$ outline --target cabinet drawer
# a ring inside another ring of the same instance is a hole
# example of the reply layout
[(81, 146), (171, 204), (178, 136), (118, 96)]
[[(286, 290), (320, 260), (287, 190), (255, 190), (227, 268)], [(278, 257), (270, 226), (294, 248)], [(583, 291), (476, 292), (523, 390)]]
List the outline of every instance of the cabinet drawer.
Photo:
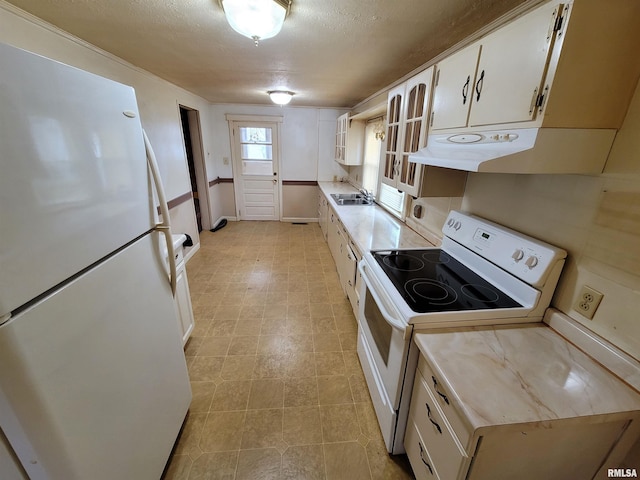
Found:
[(424, 443), (414, 423), (409, 422), (404, 439), (404, 444), (406, 452), (411, 464), (416, 480), (440, 480), (429, 456)]
[(452, 430), (447, 420), (443, 419), (443, 415), (426, 382), (422, 375), (417, 374), (410, 408), (409, 423), (415, 423), (426, 448), (440, 478), (449, 480), (457, 479), (461, 470), (469, 462), (466, 454)]
[(422, 355), (419, 357), (418, 369), (433, 397), (436, 401), (462, 446), (466, 450), (467, 454), (472, 454), (470, 442), (471, 437), (471, 433), (466, 423), (453, 405), (452, 396), (449, 394)]

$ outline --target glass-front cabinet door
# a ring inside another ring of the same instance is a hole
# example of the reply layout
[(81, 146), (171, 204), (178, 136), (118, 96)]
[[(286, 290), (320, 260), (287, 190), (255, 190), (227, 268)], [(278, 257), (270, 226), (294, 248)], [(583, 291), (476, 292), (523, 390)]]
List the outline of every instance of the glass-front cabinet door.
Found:
[(403, 139), (399, 145), (400, 149), (397, 188), (413, 196), (419, 196), (421, 177), (423, 165), (409, 161), (409, 155), (426, 146), (427, 134), (427, 123), (434, 68), (431, 67), (408, 80), (405, 85), (405, 103), (402, 111), (403, 125)]
[(383, 168), (381, 180), (388, 185), (396, 187), (397, 183), (399, 156), (398, 147), (401, 140), (402, 121), (402, 111), (405, 88), (405, 83), (390, 90), (388, 94), (387, 115), (387, 129), (385, 155), (383, 162)]
[(402, 84), (390, 90), (388, 96), (386, 148), (382, 172), (382, 182), (408, 194), (414, 196), (419, 196), (421, 187), (421, 179), (423, 166), (409, 161), (409, 156), (425, 146), (427, 138), (427, 128), (434, 68), (430, 67)]

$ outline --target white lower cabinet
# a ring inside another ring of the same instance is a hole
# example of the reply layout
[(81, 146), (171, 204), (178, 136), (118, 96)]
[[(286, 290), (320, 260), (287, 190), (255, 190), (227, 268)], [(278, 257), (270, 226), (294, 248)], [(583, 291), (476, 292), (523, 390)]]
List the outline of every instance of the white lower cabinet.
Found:
[(328, 220), (329, 210), (328, 201), (324, 195), (320, 190), (318, 196), (318, 222), (324, 238), (327, 240), (328, 228)]
[(183, 347), (189, 338), (194, 327), (194, 318), (187, 276), (183, 254), (183, 248), (181, 247), (175, 251), (176, 269), (176, 290), (174, 302), (176, 312), (182, 337)]
[(328, 245), (334, 259), (339, 278), (344, 292), (350, 301), (355, 314), (357, 315), (358, 293), (355, 285), (359, 285), (357, 277), (357, 264), (361, 256), (343, 224), (339, 219), (336, 213), (332, 208), (328, 207), (327, 236)]
[(357, 266), (362, 257), (355, 245), (353, 241), (349, 238), (347, 248), (346, 263), (349, 267), (345, 271), (346, 276), (344, 282), (345, 288), (345, 292), (351, 304), (354, 315), (357, 319), (358, 314), (359, 296), (359, 290), (362, 279), (358, 270)]
[[(413, 425), (422, 440), (421, 446), (427, 453), (432, 462), (426, 467), (431, 469), (435, 477), (441, 480), (463, 478), (462, 472), (466, 469), (470, 460), (444, 414), (437, 405), (438, 401), (432, 395), (424, 377), (418, 372), (415, 380), (411, 408), (410, 420), (409, 425)], [(408, 453), (412, 465), (424, 463), (422, 454), (419, 459), (411, 458), (412, 454)], [(405, 439), (405, 447), (408, 451), (407, 447)]]
[[(638, 421), (637, 412), (630, 412), (628, 416), (619, 415), (615, 418), (565, 418), (523, 423), (511, 423), (507, 420), (475, 429), (457, 403), (460, 399), (452, 392), (445, 390), (435, 370), (421, 354), (416, 373), (404, 442), (405, 449), (417, 480), (431, 479), (446, 480), (551, 480), (604, 478), (601, 469), (606, 463), (610, 453), (632, 424)], [(497, 409), (491, 399), (502, 386), (488, 384), (478, 391), (474, 404), (477, 413)]]
[(408, 424), (404, 440), (406, 453), (410, 461), (416, 480), (422, 480), (439, 479), (433, 465), (433, 461), (426, 450), (424, 441), (421, 437), (417, 426), (413, 423)]
[(340, 238), (340, 222), (337, 215), (333, 209), (329, 207), (328, 211), (327, 234), (327, 242), (331, 253), (337, 266), (338, 266), (340, 255), (339, 256)]

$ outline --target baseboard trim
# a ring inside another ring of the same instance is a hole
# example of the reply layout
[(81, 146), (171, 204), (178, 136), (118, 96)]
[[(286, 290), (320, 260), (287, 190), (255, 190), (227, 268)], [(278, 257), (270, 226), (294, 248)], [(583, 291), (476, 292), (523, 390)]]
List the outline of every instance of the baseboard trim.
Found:
[(228, 221), (237, 221), (237, 217), (235, 216), (227, 216), (223, 215), (216, 219), (212, 224), (212, 228), (213, 228), (218, 225), (221, 221), (225, 219)]

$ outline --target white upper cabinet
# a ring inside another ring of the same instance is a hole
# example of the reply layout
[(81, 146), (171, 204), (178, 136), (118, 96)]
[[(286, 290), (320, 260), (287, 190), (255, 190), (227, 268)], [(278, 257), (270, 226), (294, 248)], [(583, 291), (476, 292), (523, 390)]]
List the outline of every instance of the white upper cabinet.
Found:
[(472, 100), (471, 95), (475, 85), (475, 77), (480, 51), (480, 44), (474, 44), (448, 57), (437, 65), (432, 114), (431, 115), (432, 130), (466, 127)]
[(420, 180), (423, 166), (409, 161), (409, 155), (416, 152), (426, 145), (427, 125), (430, 99), (432, 88), (433, 66), (408, 80), (405, 85), (405, 98), (401, 118), (403, 124), (402, 129), (402, 142), (399, 146), (399, 172), (397, 188), (413, 196), (418, 196), (421, 185)]
[(335, 161), (341, 164), (349, 166), (352, 165), (361, 165), (363, 161), (364, 145), (364, 138), (365, 122), (350, 118), (350, 113), (346, 113), (337, 118), (336, 132), (335, 155)]
[(405, 83), (393, 88), (388, 92), (387, 111), (387, 125), (386, 144), (384, 160), (384, 167), (382, 173), (382, 182), (392, 186), (397, 187), (397, 177), (399, 174), (399, 161), (400, 155), (398, 149), (401, 142), (402, 124), (401, 120), (402, 108), (404, 103)]
[(490, 130), (498, 128), (514, 128), (619, 129), (640, 74), (640, 57), (637, 53), (637, 46), (640, 42), (640, 3), (635, 0), (613, 0), (609, 2), (590, 0), (552, 0), (511, 21), (472, 44), (437, 63), (430, 127), (433, 132), (449, 131)]
[(509, 24), (483, 40), (472, 96), (472, 104), (469, 121), (470, 126), (489, 125), (503, 123), (525, 122), (535, 119), (536, 111), (535, 105), (541, 88), (549, 59), (555, 28), (561, 24), (556, 22), (557, 15), (563, 6), (551, 3), (543, 6)]
[(531, 121), (536, 117), (536, 105), (548, 64), (556, 28), (562, 24), (556, 21), (558, 12), (562, 10), (562, 5), (551, 2), (519, 18), (477, 42), (450, 56), (438, 64), (431, 125), (433, 130), (449, 129)]
[(340, 163), (344, 163), (346, 155), (346, 140), (348, 120), (349, 114), (347, 113), (342, 115), (337, 119), (336, 124), (335, 154), (335, 160)]
[(434, 68), (431, 67), (411, 78), (401, 85), (390, 90), (388, 94), (387, 127), (386, 148), (382, 181), (412, 196), (457, 196), (463, 193), (466, 176), (460, 172), (422, 165), (409, 161), (409, 156), (426, 145), (428, 125)]

